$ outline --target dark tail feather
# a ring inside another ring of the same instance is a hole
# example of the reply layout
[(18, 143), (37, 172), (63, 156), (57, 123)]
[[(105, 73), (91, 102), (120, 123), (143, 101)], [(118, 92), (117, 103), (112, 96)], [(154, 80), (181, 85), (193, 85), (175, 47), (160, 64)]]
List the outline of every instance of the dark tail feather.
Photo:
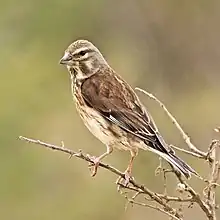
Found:
[(164, 157), (167, 161), (181, 172), (186, 178), (190, 178), (191, 177), (191, 173), (199, 177), (199, 176), (196, 171), (192, 169), (189, 165), (184, 162), (184, 161), (174, 154), (168, 154), (166, 158)]
[[(176, 169), (187, 178), (191, 178), (191, 174), (193, 174), (198, 177), (201, 178), (199, 174), (187, 164), (181, 159), (177, 156), (176, 156), (174, 151), (168, 151), (161, 142), (161, 139), (159, 139), (159, 144), (146, 141), (146, 146), (150, 146), (143, 149), (152, 151), (160, 156), (168, 162)], [(166, 144), (165, 141), (164, 144)]]

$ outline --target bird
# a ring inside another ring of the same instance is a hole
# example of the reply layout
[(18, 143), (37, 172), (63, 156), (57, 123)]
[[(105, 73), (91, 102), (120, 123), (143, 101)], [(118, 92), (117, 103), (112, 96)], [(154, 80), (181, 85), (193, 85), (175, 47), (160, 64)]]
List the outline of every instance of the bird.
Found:
[(87, 40), (76, 40), (68, 46), (59, 62), (61, 64), (67, 67), (70, 74), (72, 83), (71, 87), (77, 110), (82, 120), (90, 132), (106, 146), (106, 151), (98, 157), (91, 157), (93, 162), (94, 169), (91, 175), (96, 176), (99, 164), (104, 158), (112, 153), (114, 149), (130, 151), (130, 160), (124, 174), (127, 181), (132, 177), (132, 170), (134, 159), (138, 154), (139, 150), (147, 150), (157, 154), (160, 157), (166, 160), (174, 169), (187, 178), (190, 178), (191, 174), (197, 175), (196, 171), (175, 154), (174, 150), (167, 144), (158, 129), (152, 117), (140, 100), (135, 92), (127, 82), (111, 68), (97, 47)]

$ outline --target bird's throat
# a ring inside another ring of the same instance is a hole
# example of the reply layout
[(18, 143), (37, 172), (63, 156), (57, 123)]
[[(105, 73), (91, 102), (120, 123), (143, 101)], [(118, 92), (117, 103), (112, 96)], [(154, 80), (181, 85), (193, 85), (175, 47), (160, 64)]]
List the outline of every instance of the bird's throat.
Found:
[(67, 66), (67, 68), (71, 76), (71, 77), (76, 78), (77, 72), (75, 68), (70, 66)]

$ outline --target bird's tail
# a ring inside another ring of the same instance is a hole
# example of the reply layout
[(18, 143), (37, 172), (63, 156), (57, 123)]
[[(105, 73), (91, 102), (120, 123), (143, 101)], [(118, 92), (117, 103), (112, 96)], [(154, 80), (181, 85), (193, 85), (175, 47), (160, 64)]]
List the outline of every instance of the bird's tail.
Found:
[[(191, 174), (193, 174), (198, 177), (200, 177), (200, 175), (192, 168), (181, 159), (177, 156), (176, 156), (174, 151), (169, 151), (161, 145), (161, 143), (159, 143), (160, 145), (157, 147), (156, 148), (154, 144), (148, 142), (147, 145), (151, 147), (148, 147), (147, 149), (157, 154), (167, 161), (168, 162), (176, 169), (187, 178), (190, 178), (191, 176)], [(146, 147), (143, 148), (146, 150)]]
[(197, 176), (199, 176), (195, 170), (193, 169), (181, 159), (179, 157), (172, 153), (164, 154), (166, 153), (161, 153), (160, 156), (164, 158), (166, 160), (172, 165), (179, 171), (187, 178), (190, 178), (191, 176), (191, 174), (193, 174)]

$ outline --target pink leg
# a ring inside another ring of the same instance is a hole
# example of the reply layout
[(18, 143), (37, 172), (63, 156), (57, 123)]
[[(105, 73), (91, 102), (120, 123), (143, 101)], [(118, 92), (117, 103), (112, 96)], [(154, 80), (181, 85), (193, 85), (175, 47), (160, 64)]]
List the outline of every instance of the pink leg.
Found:
[[(134, 160), (137, 155), (138, 152), (133, 150), (131, 150), (130, 153), (131, 153), (131, 157), (127, 168), (124, 173), (125, 177), (125, 180), (124, 185), (128, 185), (129, 182), (132, 177), (132, 169)], [(122, 177), (119, 177), (116, 182), (116, 184), (120, 183), (122, 179)]]
[(101, 155), (98, 157), (91, 157), (91, 160), (94, 162), (89, 166), (94, 166), (94, 168), (91, 174), (92, 178), (93, 177), (97, 174), (98, 167), (101, 160), (112, 153), (113, 151), (113, 147), (111, 146), (107, 146), (107, 148), (106, 152)]

